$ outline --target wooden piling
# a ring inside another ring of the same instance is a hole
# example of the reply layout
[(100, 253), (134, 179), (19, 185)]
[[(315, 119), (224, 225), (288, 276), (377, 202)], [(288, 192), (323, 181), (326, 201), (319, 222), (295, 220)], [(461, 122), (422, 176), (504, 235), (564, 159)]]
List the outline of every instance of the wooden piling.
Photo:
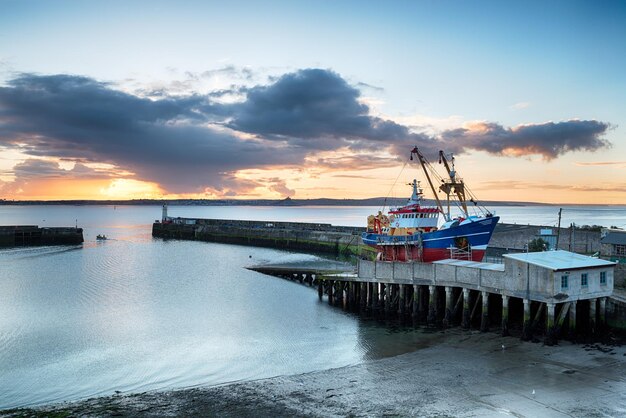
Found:
[(323, 298), (324, 289), (323, 286), (323, 282), (322, 280), (318, 280), (317, 284), (318, 288), (318, 295), (320, 302)]

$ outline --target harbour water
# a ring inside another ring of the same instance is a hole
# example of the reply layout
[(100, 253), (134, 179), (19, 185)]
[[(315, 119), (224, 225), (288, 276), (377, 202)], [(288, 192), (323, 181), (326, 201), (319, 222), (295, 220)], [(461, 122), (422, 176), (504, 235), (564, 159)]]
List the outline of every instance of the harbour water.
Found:
[[(41, 226), (83, 226), (86, 242), (79, 246), (0, 249), (0, 409), (84, 398), (101, 395), (216, 384), (335, 368), (416, 350), (424, 341), (421, 331), (397, 330), (356, 318), (317, 300), (317, 293), (303, 286), (247, 270), (244, 266), (266, 262), (276, 263), (320, 260), (317, 256), (268, 249), (197, 242), (153, 240), (150, 234), (151, 222), (161, 216), (160, 206), (0, 206), (0, 224), (37, 224)], [(317, 222), (357, 226), (378, 207), (180, 207), (170, 207), (171, 216)], [(565, 207), (562, 223), (626, 226), (626, 207)], [(496, 207), (504, 222), (556, 224), (558, 207)], [(96, 234), (105, 234), (110, 240), (97, 242)]]

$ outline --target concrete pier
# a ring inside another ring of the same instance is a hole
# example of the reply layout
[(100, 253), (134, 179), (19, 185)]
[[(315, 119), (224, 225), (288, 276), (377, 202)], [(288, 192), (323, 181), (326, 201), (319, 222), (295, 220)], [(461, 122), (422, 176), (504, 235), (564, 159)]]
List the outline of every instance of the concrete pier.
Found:
[[(485, 332), (495, 323), (500, 323), (502, 336), (521, 328), (521, 340), (532, 340), (534, 334), (544, 335), (546, 345), (557, 343), (562, 327), (567, 326), (570, 337), (575, 336), (578, 326), (576, 303), (583, 300), (585, 309), (580, 323), (588, 326), (588, 330), (592, 335), (601, 329), (606, 321), (606, 299), (612, 292), (614, 263), (563, 252), (553, 252), (553, 254), (534, 256), (524, 254), (503, 265), (456, 260), (444, 260), (428, 264), (360, 260), (355, 272), (298, 272), (285, 273), (275, 268), (276, 275), (305, 283), (311, 278), (318, 289), (318, 296), (328, 295), (329, 303), (354, 312), (366, 312), (375, 317), (383, 310), (385, 319), (404, 319), (409, 312), (415, 325), (425, 323), (429, 326), (451, 326), (461, 308), (462, 327), (467, 330), (473, 325)], [(532, 264), (533, 257), (547, 257), (551, 256), (571, 260), (566, 271), (554, 270), (543, 261)], [(585, 286), (575, 287), (581, 283), (582, 273), (586, 276)]]

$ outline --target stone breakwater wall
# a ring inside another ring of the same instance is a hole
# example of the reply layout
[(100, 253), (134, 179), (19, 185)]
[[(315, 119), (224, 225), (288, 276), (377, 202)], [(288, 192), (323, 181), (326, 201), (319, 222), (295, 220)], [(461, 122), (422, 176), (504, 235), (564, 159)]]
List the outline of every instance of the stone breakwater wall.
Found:
[[(363, 244), (360, 235), (365, 231), (364, 227), (335, 226), (323, 223), (284, 222), (212, 219), (170, 218), (167, 223), (155, 222), (152, 231), (153, 237), (196, 240), (297, 250), (342, 254), (371, 255), (373, 250)], [(537, 237), (542, 226), (509, 224), (502, 223), (497, 225), (487, 250), (487, 257), (500, 258), (504, 253), (525, 251), (525, 246), (533, 239)], [(571, 251), (585, 253), (600, 251), (599, 232), (581, 231), (577, 230), (572, 235), (569, 229), (562, 228), (559, 248), (569, 250), (571, 237)]]
[(336, 226), (318, 223), (279, 222), (206, 219), (172, 218), (170, 222), (154, 222), (152, 230), (152, 236), (162, 238), (172, 238), (257, 246), (285, 249), (340, 254), (353, 254), (360, 255), (362, 250), (367, 251), (361, 240), (361, 234), (366, 228)]
[(0, 226), (0, 247), (28, 246), (47, 245), (66, 245), (79, 244), (84, 241), (82, 228), (66, 227), (39, 227), (35, 225), (18, 225), (14, 226)]

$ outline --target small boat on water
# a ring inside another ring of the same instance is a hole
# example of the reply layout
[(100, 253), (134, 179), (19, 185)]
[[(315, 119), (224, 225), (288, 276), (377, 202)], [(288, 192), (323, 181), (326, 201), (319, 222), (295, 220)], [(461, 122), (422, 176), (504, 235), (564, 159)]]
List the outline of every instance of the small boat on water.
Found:
[[(446, 178), (440, 177), (416, 147), (411, 151), (410, 160), (416, 157), (423, 170), (438, 206), (422, 206), (423, 190), (417, 180), (412, 180), (412, 196), (404, 206), (390, 209), (386, 216), (380, 210), (377, 215), (369, 215), (367, 232), (363, 233), (362, 238), (365, 244), (376, 248), (378, 252), (377, 259), (388, 261), (410, 261), (431, 262), (444, 259), (459, 259), (475, 261), (482, 261), (488, 244), (499, 218), (478, 204), (472, 195), (469, 202), (473, 204), (471, 215), (466, 198), (466, 188), (462, 179), (457, 176), (454, 165), (454, 157), (439, 151), (439, 162), (445, 166), (447, 173)], [(441, 182), (438, 189), (446, 194), (445, 208), (437, 193), (431, 175)], [(453, 218), (450, 211), (452, 199), (462, 214)]]
[(106, 235), (102, 234), (99, 234), (96, 236), (96, 240), (107, 240), (107, 239)]

